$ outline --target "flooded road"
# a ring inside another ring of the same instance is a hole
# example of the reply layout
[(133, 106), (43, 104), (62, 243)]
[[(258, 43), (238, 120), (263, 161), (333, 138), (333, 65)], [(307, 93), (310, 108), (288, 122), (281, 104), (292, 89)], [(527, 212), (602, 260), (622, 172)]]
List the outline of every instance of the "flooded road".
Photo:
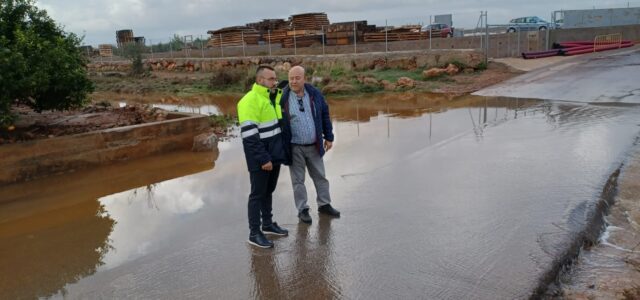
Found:
[(552, 64), (476, 92), (473, 94), (484, 96), (507, 96), (512, 97), (546, 99), (582, 102), (603, 103), (629, 103), (640, 104), (640, 86), (637, 79), (640, 72), (640, 47), (635, 47), (571, 57), (559, 63)]
[[(317, 216), (315, 203), (310, 203), (316, 222), (309, 226), (298, 222), (287, 168), (283, 168), (274, 198), (274, 220), (291, 231), (290, 236), (275, 239), (275, 250), (255, 249), (246, 244), (247, 233), (246, 206), (249, 183), (240, 139), (234, 138), (219, 143), (215, 155), (179, 153), (97, 170), (86, 171), (0, 188), (0, 298), (212, 298), (231, 299), (272, 298), (353, 299), (423, 298), (450, 299), (508, 299), (529, 297), (548, 273), (552, 262), (566, 251), (570, 238), (582, 231), (599, 198), (606, 180), (621, 164), (640, 132), (639, 108), (468, 96), (454, 99), (432, 95), (393, 94), (357, 99), (342, 99), (329, 102), (337, 141), (325, 160), (334, 206), (343, 212), (341, 219), (328, 219)], [(234, 108), (217, 107), (223, 114)]]

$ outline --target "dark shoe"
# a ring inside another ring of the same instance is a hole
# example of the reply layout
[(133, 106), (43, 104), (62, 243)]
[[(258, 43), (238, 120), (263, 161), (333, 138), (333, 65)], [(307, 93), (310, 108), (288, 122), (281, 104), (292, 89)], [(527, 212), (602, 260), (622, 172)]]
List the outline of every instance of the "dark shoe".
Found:
[(330, 204), (325, 204), (327, 205), (320, 206), (318, 209), (319, 213), (325, 214), (334, 217), (340, 217), (340, 212), (332, 207)]
[(308, 208), (303, 210), (298, 214), (299, 220), (305, 223), (310, 224), (312, 223), (312, 219), (309, 214), (309, 210)]
[(289, 231), (280, 227), (279, 227), (277, 223), (273, 222), (273, 223), (267, 226), (262, 226), (262, 230), (264, 234), (269, 235), (269, 234), (274, 235), (283, 236), (287, 236)]
[(271, 248), (274, 246), (272, 242), (266, 238), (264, 234), (261, 232), (258, 233), (253, 235), (250, 235), (248, 242), (249, 244), (262, 248)]

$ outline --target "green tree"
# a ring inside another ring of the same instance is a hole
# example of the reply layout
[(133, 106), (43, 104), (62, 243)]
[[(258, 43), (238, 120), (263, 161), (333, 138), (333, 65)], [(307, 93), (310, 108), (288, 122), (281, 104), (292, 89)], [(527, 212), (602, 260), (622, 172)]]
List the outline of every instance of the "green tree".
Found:
[(121, 54), (120, 55), (127, 58), (131, 60), (132, 64), (132, 68), (131, 73), (132, 76), (139, 76), (145, 74), (147, 70), (145, 70), (144, 65), (142, 58), (142, 53), (146, 51), (146, 46), (133, 43), (130, 43), (123, 46), (120, 50)]
[(87, 95), (93, 91), (93, 84), (87, 77), (86, 65), (87, 61), (79, 49), (81, 39), (72, 33), (65, 33), (47, 14), (45, 10), (41, 10), (36, 7), (33, 0), (0, 0), (0, 125), (8, 125), (14, 120), (9, 107), (15, 101), (28, 105), (38, 111), (53, 109), (61, 110), (81, 106), (86, 102)]

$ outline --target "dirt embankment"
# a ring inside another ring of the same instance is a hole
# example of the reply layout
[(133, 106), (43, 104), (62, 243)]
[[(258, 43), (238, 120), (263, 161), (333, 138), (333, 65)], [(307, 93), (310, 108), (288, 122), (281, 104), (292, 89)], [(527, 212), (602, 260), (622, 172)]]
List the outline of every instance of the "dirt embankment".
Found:
[(13, 110), (18, 116), (17, 122), (5, 130), (0, 130), (0, 145), (43, 138), (49, 138), (59, 136), (82, 133), (111, 128), (166, 120), (167, 112), (161, 109), (143, 105), (135, 105), (124, 107), (112, 107), (108, 102), (98, 104), (92, 104), (82, 109), (63, 111), (46, 111), (39, 113), (25, 106), (14, 106)]

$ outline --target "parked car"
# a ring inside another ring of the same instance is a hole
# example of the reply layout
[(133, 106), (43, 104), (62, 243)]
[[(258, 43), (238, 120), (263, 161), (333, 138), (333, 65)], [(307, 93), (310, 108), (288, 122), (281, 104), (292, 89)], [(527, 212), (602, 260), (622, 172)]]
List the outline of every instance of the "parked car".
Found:
[(538, 17), (534, 16), (528, 17), (523, 17), (510, 20), (510, 21), (507, 27), (507, 32), (528, 31), (541, 31), (549, 29), (555, 29), (555, 24), (546, 21)]
[(455, 29), (446, 24), (440, 23), (432, 23), (434, 24), (427, 25), (422, 28), (422, 31), (425, 32), (432, 30), (432, 34), (437, 37), (438, 36), (443, 38), (448, 37), (452, 37)]

